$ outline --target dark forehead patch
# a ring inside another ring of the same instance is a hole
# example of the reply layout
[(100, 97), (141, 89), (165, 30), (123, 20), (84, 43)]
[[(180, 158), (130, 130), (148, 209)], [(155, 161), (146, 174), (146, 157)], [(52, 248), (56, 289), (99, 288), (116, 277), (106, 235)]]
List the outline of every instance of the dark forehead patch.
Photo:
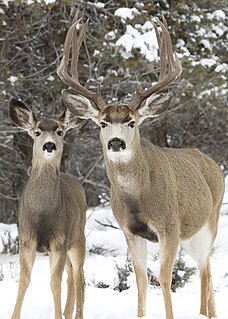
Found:
[(110, 105), (104, 110), (103, 114), (103, 118), (102, 119), (107, 122), (114, 123), (125, 123), (130, 121), (133, 117), (133, 111), (129, 109), (127, 105)]
[(55, 121), (50, 119), (44, 118), (46, 119), (42, 119), (39, 123), (38, 121), (38, 126), (37, 126), (40, 130), (45, 131), (50, 131), (55, 132), (59, 126), (59, 124)]

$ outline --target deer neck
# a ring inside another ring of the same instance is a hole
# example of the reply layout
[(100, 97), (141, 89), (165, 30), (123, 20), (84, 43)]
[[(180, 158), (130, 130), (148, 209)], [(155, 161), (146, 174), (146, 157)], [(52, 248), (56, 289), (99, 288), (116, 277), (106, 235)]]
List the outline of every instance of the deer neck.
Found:
[(32, 166), (29, 173), (30, 177), (30, 179), (34, 179), (43, 183), (43, 187), (45, 186), (44, 182), (47, 182), (50, 187), (50, 184), (54, 184), (58, 183), (60, 176), (60, 162), (58, 163), (55, 162), (50, 160), (51, 161), (42, 161), (44, 162), (37, 161), (33, 159), (32, 162)]
[(60, 173), (59, 167), (50, 163), (44, 163), (40, 164), (33, 160), (32, 165), (29, 173), (29, 177), (24, 194), (24, 200), (27, 204), (31, 212), (35, 213), (36, 216), (43, 216), (43, 214), (49, 214), (55, 210), (56, 208), (60, 206), (61, 198)]
[(109, 178), (111, 184), (113, 188), (118, 189), (122, 192), (123, 191), (130, 193), (135, 193), (136, 189), (140, 190), (140, 180), (145, 181), (148, 177), (149, 172), (148, 171), (147, 165), (143, 151), (141, 146), (140, 139), (137, 139), (134, 143), (131, 148), (131, 158), (127, 161), (112, 161), (108, 158), (106, 153), (104, 153), (104, 158), (105, 158), (107, 174)]

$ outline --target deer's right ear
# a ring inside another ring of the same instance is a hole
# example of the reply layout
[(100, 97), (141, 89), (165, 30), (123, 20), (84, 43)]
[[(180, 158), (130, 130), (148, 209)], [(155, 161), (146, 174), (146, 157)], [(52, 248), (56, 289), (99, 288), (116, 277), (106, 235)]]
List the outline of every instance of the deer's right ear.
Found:
[(71, 111), (73, 115), (79, 118), (86, 119), (91, 119), (98, 124), (98, 120), (99, 110), (95, 107), (92, 104), (89, 99), (88, 99), (81, 95), (77, 94), (73, 92), (69, 89), (64, 89), (62, 92), (63, 97), (67, 108)]
[(18, 126), (26, 130), (30, 130), (34, 127), (36, 120), (34, 113), (20, 101), (16, 100), (17, 99), (12, 98), (9, 103), (9, 115), (12, 121)]

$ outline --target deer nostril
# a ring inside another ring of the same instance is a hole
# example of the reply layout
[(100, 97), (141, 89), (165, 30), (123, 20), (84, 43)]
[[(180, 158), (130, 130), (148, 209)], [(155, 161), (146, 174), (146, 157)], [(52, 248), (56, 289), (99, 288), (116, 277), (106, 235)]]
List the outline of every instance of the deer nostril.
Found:
[(50, 153), (51, 153), (51, 152), (56, 150), (56, 145), (52, 142), (48, 142), (44, 144), (43, 147), (43, 151), (45, 151), (45, 150)]
[(116, 151), (120, 151), (122, 149), (123, 151), (126, 147), (126, 145), (124, 141), (119, 139), (120, 138), (114, 138), (108, 142), (108, 147), (109, 151), (111, 149), (116, 152)]

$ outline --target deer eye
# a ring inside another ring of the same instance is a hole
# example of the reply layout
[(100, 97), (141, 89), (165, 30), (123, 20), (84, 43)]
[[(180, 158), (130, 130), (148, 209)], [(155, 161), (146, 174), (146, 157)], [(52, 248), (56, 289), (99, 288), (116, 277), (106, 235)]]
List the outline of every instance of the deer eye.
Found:
[(57, 133), (60, 137), (61, 136), (63, 135), (63, 131), (62, 130), (58, 130)]
[(38, 129), (37, 131), (36, 129), (35, 134), (37, 137), (40, 136), (41, 133)]
[(104, 128), (108, 126), (108, 124), (104, 122), (101, 122), (100, 124), (102, 128)]
[(129, 127), (134, 128), (135, 124), (135, 121), (131, 121), (128, 125)]

